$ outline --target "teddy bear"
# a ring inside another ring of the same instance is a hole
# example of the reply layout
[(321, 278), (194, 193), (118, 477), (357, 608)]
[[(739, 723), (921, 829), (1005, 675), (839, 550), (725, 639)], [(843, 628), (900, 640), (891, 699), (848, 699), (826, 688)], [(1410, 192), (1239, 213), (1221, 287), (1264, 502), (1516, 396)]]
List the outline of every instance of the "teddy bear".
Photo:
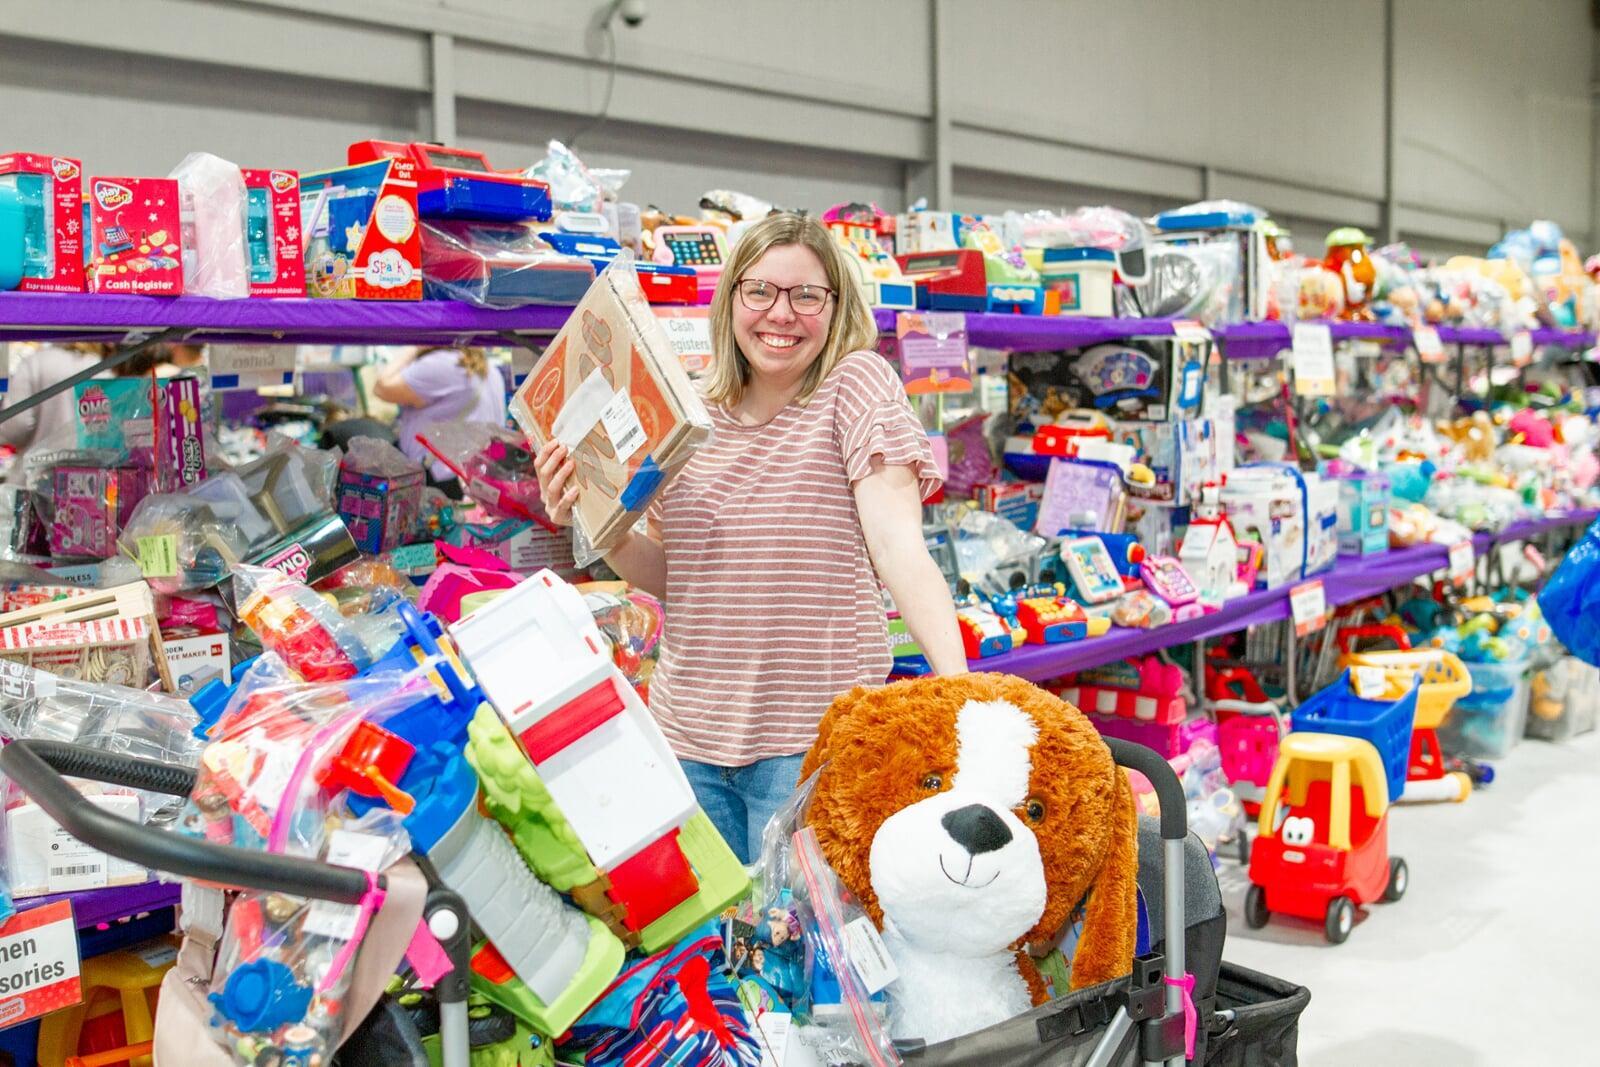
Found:
[(897, 969), (890, 1029), (895, 1037), (940, 1042), (1003, 1021), (1047, 1001), (1047, 986), (1026, 947), (1031, 943), (1051, 943), (1081, 908), (1081, 928), (1071, 970), (1071, 988), (1082, 988), (1129, 974), (1136, 936), (1137, 819), (1130, 784), (1091, 724), (1074, 706), (1017, 677), (993, 673), (911, 679), (875, 689), (857, 688), (834, 700), (803, 763), (802, 781), (818, 774), (804, 823), (814, 829), (824, 856), (879, 929)]

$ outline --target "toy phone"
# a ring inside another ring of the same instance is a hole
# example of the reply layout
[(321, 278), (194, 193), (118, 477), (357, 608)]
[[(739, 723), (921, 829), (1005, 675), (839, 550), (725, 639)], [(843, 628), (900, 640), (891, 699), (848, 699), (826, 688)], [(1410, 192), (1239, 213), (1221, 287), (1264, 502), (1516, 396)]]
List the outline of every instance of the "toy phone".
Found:
[(1178, 608), (1193, 604), (1199, 599), (1199, 589), (1179, 560), (1171, 556), (1149, 556), (1141, 566), (1142, 577), (1149, 589), (1173, 607)]
[(1087, 536), (1065, 541), (1061, 547), (1061, 558), (1070, 573), (1078, 595), (1089, 604), (1103, 603), (1122, 595), (1124, 587), (1114, 562), (1104, 542), (1097, 537)]
[(723, 232), (715, 227), (663, 226), (656, 229), (654, 257), (656, 262), (691, 267), (701, 274), (720, 274), (727, 257), (727, 249)]
[(1073, 373), (1093, 395), (1093, 403), (1096, 408), (1112, 408), (1130, 400), (1147, 400), (1159, 397), (1160, 390), (1156, 383), (1160, 372), (1160, 363), (1143, 350), (1124, 344), (1099, 344), (1086, 349), (1072, 368)]

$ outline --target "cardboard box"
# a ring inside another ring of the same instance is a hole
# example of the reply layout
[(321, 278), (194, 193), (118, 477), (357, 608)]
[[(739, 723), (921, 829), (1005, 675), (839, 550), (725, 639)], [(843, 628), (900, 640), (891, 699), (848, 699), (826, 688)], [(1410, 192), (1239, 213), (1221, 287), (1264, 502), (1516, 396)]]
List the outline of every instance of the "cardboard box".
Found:
[(710, 417), (630, 269), (609, 268), (599, 276), (510, 403), (511, 412), (537, 449), (553, 438), (566, 442), (577, 465), (578, 500), (574, 512), (576, 525), (596, 552), (608, 550), (626, 534), (670, 473), (711, 436)]
[(79, 595), (0, 613), (0, 658), (86, 681), (143, 688), (158, 679), (165, 691), (172, 692), (172, 682), (161, 641), (150, 588), (142, 581), (100, 590), (85, 590)]
[(27, 153), (0, 154), (0, 187), (10, 187), (20, 195), (24, 210), (24, 269), (18, 290), (40, 292), (82, 292), (85, 286), (83, 246), (81, 165), (77, 159)]
[(61, 466), (53, 470), (52, 486), (55, 509), (49, 537), (51, 554), (56, 557), (82, 557), (104, 559), (117, 553), (116, 542), (135, 507), (149, 491), (149, 472), (139, 467), (108, 468)]
[(413, 164), (405, 160), (387, 159), (303, 175), (299, 179), (300, 212), (306, 243), (304, 267), (308, 296), (338, 299), (389, 300), (420, 300), (422, 296), (421, 250)]
[(232, 684), (231, 668), (230, 639), (228, 634), (191, 627), (181, 627), (163, 632), (162, 644), (177, 695), (187, 697), (212, 678), (220, 678), (224, 684)]
[(302, 297), (306, 295), (304, 253), (302, 239), (298, 173), (292, 170), (242, 169), (247, 195), (246, 239), (250, 271), (250, 296), (255, 297)]
[[(36, 804), (30, 801), (5, 813), (8, 839), (7, 874), (13, 896), (18, 898), (101, 887), (138, 884), (148, 880), (147, 868), (109, 855), (72, 837)], [(140, 814), (140, 798), (127, 794), (100, 794), (83, 798), (96, 807), (137, 824)]]
[(183, 294), (184, 281), (179, 190), (176, 180), (164, 178), (93, 177), (89, 181), (91, 227), (88, 287), (91, 292), (175, 296)]
[(387, 475), (368, 473), (341, 466), (337, 491), (337, 510), (361, 551), (376, 554), (389, 551), (406, 542), (414, 533), (421, 507), (425, 476), (420, 469), (401, 475)]
[(164, 493), (179, 492), (205, 478), (207, 473), (201, 424), (201, 393), (198, 379), (189, 375), (162, 380), (153, 391), (155, 401), (153, 442), (156, 458), (156, 489)]

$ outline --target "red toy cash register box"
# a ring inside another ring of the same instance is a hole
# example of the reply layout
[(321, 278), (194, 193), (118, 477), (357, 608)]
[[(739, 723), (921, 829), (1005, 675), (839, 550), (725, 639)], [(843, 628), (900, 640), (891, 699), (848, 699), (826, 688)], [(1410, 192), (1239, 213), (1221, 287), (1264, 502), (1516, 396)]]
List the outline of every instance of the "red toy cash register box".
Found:
[(915, 283), (917, 294), (917, 305), (920, 309), (983, 312), (988, 306), (988, 285), (983, 253), (974, 249), (960, 249), (909, 253), (895, 257), (908, 281)]

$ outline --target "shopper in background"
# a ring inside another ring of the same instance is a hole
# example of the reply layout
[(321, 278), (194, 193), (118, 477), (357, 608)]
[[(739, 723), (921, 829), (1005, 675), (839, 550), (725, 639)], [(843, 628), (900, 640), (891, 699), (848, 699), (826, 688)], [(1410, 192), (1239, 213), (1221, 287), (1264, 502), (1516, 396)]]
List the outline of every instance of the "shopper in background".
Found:
[[(109, 353), (109, 346), (87, 343), (60, 345), (41, 345), (25, 356), (11, 370), (7, 398), (24, 399), (95, 365)], [(62, 435), (76, 425), (76, 405), (74, 389), (66, 389), (37, 405), (0, 423), (0, 444), (13, 446), (20, 458), (36, 445)], [(22, 463), (12, 464), (7, 480), (16, 483), (22, 480)]]
[(398, 357), (387, 366), (374, 383), (373, 392), (379, 399), (399, 405), (402, 409), (397, 427), (398, 446), (405, 455), (425, 465), (431, 483), (459, 498), (461, 489), (453, 473), (417, 440), (417, 434), (434, 424), (450, 422), (481, 422), (503, 427), (506, 419), (506, 388), (499, 369), (490, 365), (482, 349), (460, 349), (429, 346)]
[[(880, 578), (938, 674), (964, 673), (966, 664), (948, 586), (923, 542), (921, 502), (940, 485), (930, 446), (889, 363), (875, 353), (876, 325), (841, 250), (816, 220), (784, 213), (754, 224), (732, 251), (710, 310), (716, 360), (704, 390), (716, 434), (668, 483), (649, 513), (649, 533), (634, 532), (605, 558), (622, 578), (665, 600), (666, 624), (660, 661), (651, 686), (651, 708), (681, 761), (703, 808), (745, 863), (759, 852), (764, 825), (796, 788), (800, 763), (832, 698), (854, 686), (882, 684), (891, 666)], [(574, 464), (564, 447), (551, 442), (537, 456), (541, 490), (555, 522), (568, 524), (575, 499)]]

